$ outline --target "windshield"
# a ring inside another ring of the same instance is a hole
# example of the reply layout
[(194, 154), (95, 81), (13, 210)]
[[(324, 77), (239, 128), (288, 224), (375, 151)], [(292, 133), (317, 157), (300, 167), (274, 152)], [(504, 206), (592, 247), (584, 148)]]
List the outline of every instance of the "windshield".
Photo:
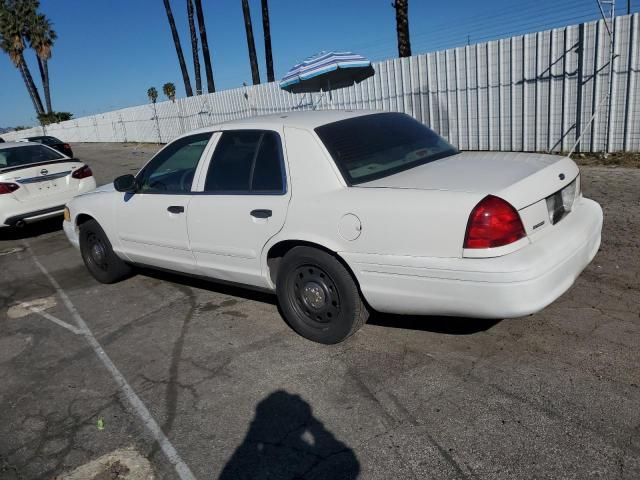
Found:
[(65, 158), (56, 151), (44, 146), (38, 145), (27, 145), (23, 146), (4, 149), (0, 149), (0, 169), (15, 167), (30, 164), (62, 159)]
[(400, 113), (380, 113), (347, 119), (317, 127), (315, 130), (331, 155), (348, 183), (354, 185), (378, 179), (439, 159), (456, 154), (458, 150), (428, 128), (408, 115)]

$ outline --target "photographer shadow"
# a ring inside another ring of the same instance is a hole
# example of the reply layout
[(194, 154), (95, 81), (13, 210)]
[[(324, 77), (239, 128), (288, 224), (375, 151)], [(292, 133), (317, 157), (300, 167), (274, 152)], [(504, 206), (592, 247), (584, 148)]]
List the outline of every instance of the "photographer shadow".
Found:
[(338, 439), (313, 415), (311, 406), (298, 395), (279, 390), (272, 393), (257, 405), (255, 415), (242, 443), (235, 451), (220, 475), (219, 480), (268, 479), (350, 480), (356, 479), (360, 471), (360, 465), (352, 449)]

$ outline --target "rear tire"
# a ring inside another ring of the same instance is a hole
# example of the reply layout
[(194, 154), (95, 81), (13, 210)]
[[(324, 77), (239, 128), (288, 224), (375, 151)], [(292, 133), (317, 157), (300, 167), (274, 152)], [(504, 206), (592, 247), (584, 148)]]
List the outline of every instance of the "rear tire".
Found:
[(90, 220), (80, 225), (80, 249), (83, 260), (87, 268), (93, 277), (98, 281), (105, 284), (115, 283), (132, 275), (133, 271), (132, 267), (119, 258), (113, 251), (111, 243), (97, 221)]
[(280, 306), (285, 319), (296, 332), (307, 339), (324, 344), (335, 344), (343, 341), (353, 334), (365, 324), (369, 314), (355, 281), (351, 274), (338, 259), (326, 252), (315, 248), (300, 246), (292, 249), (284, 257), (280, 266), (277, 281), (277, 294)]

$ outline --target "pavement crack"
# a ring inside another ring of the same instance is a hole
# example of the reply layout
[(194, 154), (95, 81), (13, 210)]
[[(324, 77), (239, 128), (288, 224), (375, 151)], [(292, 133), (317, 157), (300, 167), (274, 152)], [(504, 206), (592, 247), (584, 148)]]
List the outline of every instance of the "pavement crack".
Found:
[[(181, 291), (189, 302), (189, 307), (185, 315), (177, 338), (174, 342), (169, 370), (169, 377), (167, 383), (165, 394), (165, 421), (161, 427), (166, 436), (171, 430), (175, 421), (177, 412), (179, 388), (182, 386), (179, 383), (180, 365), (184, 348), (185, 338), (197, 307), (197, 304), (194, 291), (191, 288), (182, 286), (176, 286), (177, 289)], [(153, 457), (159, 448), (159, 444), (155, 442), (148, 458)]]

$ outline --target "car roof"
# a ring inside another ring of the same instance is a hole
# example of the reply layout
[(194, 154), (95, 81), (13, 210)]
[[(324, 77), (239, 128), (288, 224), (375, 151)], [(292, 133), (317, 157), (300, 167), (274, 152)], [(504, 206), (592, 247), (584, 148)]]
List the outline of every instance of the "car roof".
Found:
[(192, 131), (187, 135), (198, 133), (210, 132), (222, 129), (259, 127), (257, 128), (278, 128), (284, 126), (312, 129), (327, 124), (351, 118), (385, 112), (374, 110), (317, 110), (313, 111), (304, 111), (288, 112), (250, 117), (226, 122)]

